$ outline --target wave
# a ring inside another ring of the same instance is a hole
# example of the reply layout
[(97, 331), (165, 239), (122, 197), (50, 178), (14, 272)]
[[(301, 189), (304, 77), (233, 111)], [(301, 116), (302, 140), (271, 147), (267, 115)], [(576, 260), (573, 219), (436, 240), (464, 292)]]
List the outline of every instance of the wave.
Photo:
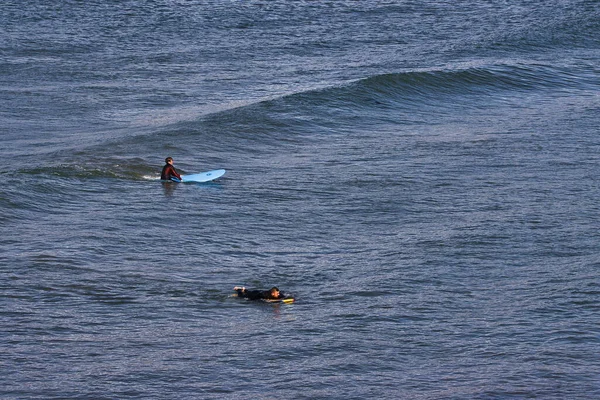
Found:
[[(152, 165), (143, 159), (139, 158), (133, 158), (115, 159), (110, 157), (92, 156), (91, 150), (84, 152), (78, 156), (72, 154), (70, 158), (75, 158), (75, 163), (67, 163), (63, 162), (58, 164), (20, 170), (18, 173), (28, 176), (33, 176), (42, 175), (50, 178), (87, 180), (92, 179), (112, 179), (137, 180), (160, 179), (160, 173), (156, 171), (158, 167)], [(99, 147), (97, 145), (93, 150), (98, 151)]]
[[(173, 143), (184, 143), (188, 146), (208, 153), (221, 152), (226, 149), (237, 154), (276, 154), (284, 145), (294, 146), (299, 142), (324, 132), (342, 133), (380, 119), (395, 123), (425, 123), (433, 113), (456, 113), (458, 109), (488, 107), (495, 102), (513, 98), (517, 100), (531, 94), (550, 94), (554, 96), (575, 90), (598, 89), (595, 70), (588, 66), (560, 66), (518, 62), (513, 64), (471, 64), (380, 74), (331, 86), (307, 90), (262, 100), (206, 115), (194, 121), (184, 121), (162, 130), (152, 138), (145, 137), (146, 144), (155, 142), (152, 148), (156, 151), (163, 142), (159, 139), (167, 135)], [(170, 150), (177, 152), (182, 150), (175, 145)]]
[(516, 62), (491, 64), (475, 63), (434, 68), (379, 74), (335, 85), (287, 94), (200, 116), (195, 120), (178, 122), (149, 131), (145, 129), (122, 138), (105, 140), (96, 145), (53, 152), (44, 167), (19, 171), (25, 174), (43, 174), (51, 176), (85, 179), (127, 179), (144, 180), (158, 175), (164, 159), (168, 154), (178, 159), (177, 166), (183, 170), (212, 169), (230, 164), (233, 158), (242, 163), (272, 154), (279, 155), (283, 147), (296, 146), (314, 138), (320, 139), (325, 134), (342, 134), (359, 131), (363, 128), (379, 122), (394, 124), (418, 124), (431, 123), (431, 115), (454, 115), (466, 109), (492, 106), (507, 99), (517, 102), (524, 96), (541, 94), (557, 96), (574, 91), (599, 90), (594, 68), (586, 65), (568, 66)]
[(314, 96), (319, 100), (334, 100), (342, 98), (353, 99), (358, 102), (370, 99), (375, 101), (380, 100), (407, 100), (407, 107), (411, 102), (426, 99), (434, 99), (436, 103), (442, 100), (440, 96), (457, 96), (477, 94), (486, 95), (514, 92), (522, 92), (542, 90), (584, 89), (590, 85), (599, 86), (592, 74), (577, 75), (565, 69), (546, 65), (497, 65), (485, 67), (471, 67), (463, 69), (434, 69), (377, 75), (354, 82), (344, 87), (328, 89)]
[(263, 128), (263, 135), (270, 131), (277, 132), (296, 127), (300, 124), (321, 124), (326, 127), (331, 124), (338, 126), (350, 117), (360, 118), (366, 115), (372, 116), (380, 112), (389, 114), (389, 110), (419, 112), (426, 108), (428, 113), (438, 109), (442, 111), (458, 103), (463, 107), (475, 107), (491, 103), (496, 99), (517, 98), (533, 93), (549, 94), (554, 96), (573, 91), (597, 90), (599, 86), (594, 68), (589, 66), (555, 66), (543, 64), (528, 64), (524, 62), (512, 64), (476, 65), (461, 65), (450, 68), (426, 69), (376, 75), (334, 86), (295, 93), (207, 116), (200, 123), (213, 130), (225, 124), (232, 133), (236, 124), (256, 124)]

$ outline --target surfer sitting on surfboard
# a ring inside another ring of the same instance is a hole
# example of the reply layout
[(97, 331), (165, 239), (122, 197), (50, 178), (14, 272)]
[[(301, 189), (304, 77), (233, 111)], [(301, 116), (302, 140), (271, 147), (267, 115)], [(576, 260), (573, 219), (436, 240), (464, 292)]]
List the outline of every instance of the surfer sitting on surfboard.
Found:
[(165, 160), (165, 165), (162, 170), (161, 176), (161, 180), (165, 180), (169, 181), (174, 179), (171, 178), (176, 178), (181, 181), (181, 176), (177, 172), (173, 166), (173, 158), (168, 156)]
[(238, 297), (246, 298), (250, 300), (275, 300), (282, 299), (285, 297), (284, 293), (280, 292), (278, 288), (274, 287), (269, 290), (261, 291), (263, 290), (248, 290), (244, 287), (239, 287), (237, 286), (233, 288), (237, 293)]

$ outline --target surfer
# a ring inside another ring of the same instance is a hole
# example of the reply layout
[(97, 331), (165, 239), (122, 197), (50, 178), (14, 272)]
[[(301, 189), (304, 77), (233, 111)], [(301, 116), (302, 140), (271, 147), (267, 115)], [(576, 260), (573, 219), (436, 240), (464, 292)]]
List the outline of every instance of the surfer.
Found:
[(233, 288), (237, 293), (238, 297), (246, 298), (250, 300), (276, 300), (285, 298), (284, 293), (279, 291), (278, 287), (273, 287), (268, 290), (248, 290), (244, 287), (239, 287), (237, 286)]
[(173, 158), (168, 156), (165, 160), (165, 165), (162, 170), (161, 175), (161, 180), (166, 180), (168, 181), (173, 179), (171, 178), (176, 178), (181, 181), (181, 175), (177, 172), (173, 166)]

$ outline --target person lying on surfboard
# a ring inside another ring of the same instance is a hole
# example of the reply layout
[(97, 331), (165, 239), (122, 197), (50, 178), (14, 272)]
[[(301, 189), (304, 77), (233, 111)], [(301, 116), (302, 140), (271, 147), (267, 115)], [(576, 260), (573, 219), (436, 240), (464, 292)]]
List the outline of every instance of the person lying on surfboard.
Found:
[(176, 179), (181, 180), (181, 175), (177, 172), (173, 166), (173, 158), (168, 156), (165, 160), (165, 165), (162, 170), (161, 175), (161, 180), (165, 180), (169, 181), (173, 178), (178, 178)]
[(244, 287), (239, 287), (237, 286), (233, 288), (237, 293), (238, 297), (246, 298), (250, 300), (276, 300), (283, 299), (286, 297), (284, 293), (279, 291), (278, 287), (273, 287), (268, 290), (248, 290)]

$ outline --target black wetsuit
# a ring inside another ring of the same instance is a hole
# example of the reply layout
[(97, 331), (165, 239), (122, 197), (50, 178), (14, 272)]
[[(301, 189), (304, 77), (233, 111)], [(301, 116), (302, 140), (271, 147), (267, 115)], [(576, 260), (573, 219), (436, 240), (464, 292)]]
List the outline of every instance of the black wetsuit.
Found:
[(173, 166), (169, 164), (167, 164), (163, 167), (161, 175), (161, 180), (171, 180), (172, 177), (175, 177), (181, 180), (181, 176), (177, 172)]
[(266, 290), (264, 291), (260, 290), (256, 290), (236, 289), (237, 293), (239, 297), (246, 298), (250, 300), (260, 300), (262, 299), (267, 300), (271, 300), (282, 299), (286, 296), (280, 291), (278, 297), (273, 297), (270, 290)]

